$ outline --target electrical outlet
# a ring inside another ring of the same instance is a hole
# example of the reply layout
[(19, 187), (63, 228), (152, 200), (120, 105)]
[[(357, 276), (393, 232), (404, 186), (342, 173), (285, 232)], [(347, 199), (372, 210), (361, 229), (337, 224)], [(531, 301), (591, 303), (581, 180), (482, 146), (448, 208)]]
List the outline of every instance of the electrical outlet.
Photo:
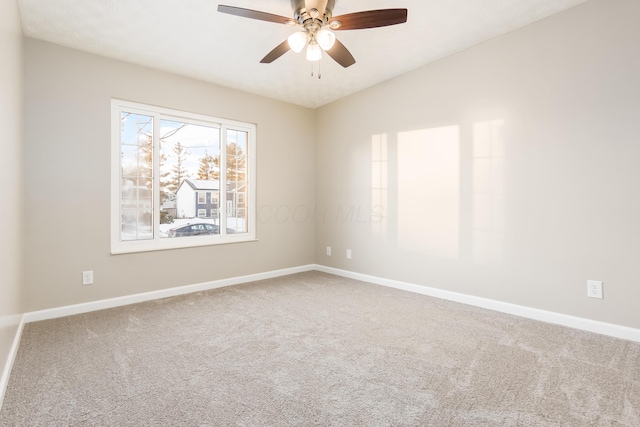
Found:
[(331, 256), (331, 248), (332, 247), (328, 246), (326, 248), (326, 254), (327, 256)]
[(93, 284), (93, 271), (83, 271), (82, 276), (82, 284), (85, 285), (89, 285)]
[(351, 249), (347, 249), (346, 252), (346, 258), (348, 259), (352, 259), (352, 253)]
[(601, 281), (589, 280), (587, 282), (587, 296), (591, 298), (595, 298), (602, 299), (603, 297), (603, 282)]

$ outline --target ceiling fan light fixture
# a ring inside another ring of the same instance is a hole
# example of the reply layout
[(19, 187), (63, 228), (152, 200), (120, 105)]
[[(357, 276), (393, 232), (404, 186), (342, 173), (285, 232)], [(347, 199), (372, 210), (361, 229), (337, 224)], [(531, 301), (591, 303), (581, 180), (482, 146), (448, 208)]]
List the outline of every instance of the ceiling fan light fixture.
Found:
[(334, 33), (330, 31), (325, 29), (320, 29), (316, 35), (316, 39), (318, 44), (322, 49), (326, 51), (332, 48), (335, 42), (336, 38)]
[(352, 66), (356, 62), (353, 56), (345, 46), (336, 39), (332, 32), (322, 30), (353, 30), (383, 27), (406, 23), (408, 13), (407, 9), (401, 8), (371, 10), (349, 13), (335, 17), (332, 13), (336, 0), (290, 0), (294, 18), (290, 18), (256, 10), (226, 5), (218, 5), (218, 12), (274, 23), (300, 27), (304, 29), (300, 34), (294, 34), (273, 48), (259, 63), (270, 63), (279, 58), (290, 50), (299, 52), (307, 46), (306, 58), (310, 61), (317, 61), (321, 59), (323, 50), (340, 65), (345, 68)]
[(306, 59), (309, 61), (318, 61), (321, 59), (322, 55), (322, 50), (318, 44), (313, 43), (309, 43), (307, 47), (306, 55)]
[(298, 53), (302, 51), (307, 42), (307, 37), (305, 32), (300, 31), (292, 34), (287, 39), (289, 46), (294, 52)]

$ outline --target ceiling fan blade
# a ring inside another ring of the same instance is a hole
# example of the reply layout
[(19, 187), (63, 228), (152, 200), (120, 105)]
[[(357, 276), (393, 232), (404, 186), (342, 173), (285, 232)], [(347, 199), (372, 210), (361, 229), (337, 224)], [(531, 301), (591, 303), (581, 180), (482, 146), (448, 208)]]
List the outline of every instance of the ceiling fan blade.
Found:
[(384, 9), (382, 10), (375, 10), (365, 11), (347, 14), (334, 17), (330, 20), (329, 25), (336, 21), (341, 23), (340, 27), (331, 26), (332, 29), (339, 30), (344, 30), (363, 29), (380, 27), (405, 23), (407, 20), (407, 9)]
[(354, 58), (347, 48), (338, 40), (336, 40), (332, 48), (326, 51), (327, 54), (337, 62), (337, 63), (346, 68), (352, 65), (356, 62)]
[(328, 2), (328, 0), (305, 0), (305, 7), (308, 14), (313, 9), (319, 10), (318, 11), (318, 16), (321, 20), (322, 18), (324, 13)]
[(238, 16), (248, 18), (277, 23), (284, 24), (294, 24), (297, 22), (289, 18), (264, 12), (236, 7), (224, 5), (218, 5), (218, 12), (220, 12)]
[(280, 44), (265, 56), (259, 63), (270, 63), (277, 59), (284, 54), (290, 50), (290, 47), (287, 40), (286, 40)]

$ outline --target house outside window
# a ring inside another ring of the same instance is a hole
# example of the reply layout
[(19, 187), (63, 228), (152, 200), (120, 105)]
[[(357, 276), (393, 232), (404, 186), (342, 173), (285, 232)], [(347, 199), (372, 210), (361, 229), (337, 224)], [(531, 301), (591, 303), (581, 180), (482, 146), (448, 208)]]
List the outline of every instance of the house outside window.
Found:
[[(196, 212), (198, 217), (206, 217), (208, 212), (217, 207), (215, 203), (218, 197), (219, 189), (220, 184), (218, 180), (200, 180), (184, 179), (181, 184), (176, 194), (176, 205), (180, 214), (179, 218), (192, 218)], [(206, 212), (201, 215), (201, 211)]]
[[(113, 99), (112, 104), (112, 165), (111, 250), (113, 254), (219, 244), (231, 241), (255, 241), (255, 152), (256, 125)], [(210, 223), (219, 227), (220, 234), (180, 237), (169, 237), (180, 233), (170, 233), (171, 229), (189, 224), (194, 219), (198, 222)], [(248, 209), (238, 214), (237, 203), (228, 189), (244, 188), (248, 188)], [(221, 211), (220, 206), (232, 207)]]

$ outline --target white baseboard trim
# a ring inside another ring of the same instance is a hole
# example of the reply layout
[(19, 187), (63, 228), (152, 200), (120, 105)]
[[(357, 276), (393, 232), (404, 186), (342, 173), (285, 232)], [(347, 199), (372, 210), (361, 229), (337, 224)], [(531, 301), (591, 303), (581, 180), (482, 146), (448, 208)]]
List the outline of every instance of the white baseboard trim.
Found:
[(310, 271), (315, 269), (315, 265), (308, 265), (241, 276), (225, 279), (216, 280), (197, 284), (188, 285), (143, 293), (107, 299), (37, 311), (29, 312), (24, 314), (24, 319), (25, 323), (50, 319), (79, 314), (153, 300), (196, 292), (273, 278), (303, 272)]
[(20, 318), (13, 342), (8, 355), (2, 374), (0, 378), (0, 410), (2, 407), (5, 394), (9, 381), (10, 374), (17, 354), (20, 341), (23, 329), (25, 322), (25, 318), (24, 314), (22, 315), (18, 315)]
[(144, 293), (43, 310), (30, 312), (24, 314), (17, 336), (17, 343), (24, 323), (50, 319), (94, 311), (175, 296), (283, 276), (314, 270), (416, 293), (531, 319), (587, 331), (632, 341), (640, 342), (640, 329), (623, 326), (510, 303), (460, 293), (373, 276), (316, 264), (301, 266), (189, 285)]
[(636, 342), (640, 342), (640, 329), (633, 328), (559, 313), (514, 304), (455, 292), (382, 278), (316, 264), (315, 270), (362, 281), (452, 301), (526, 318), (578, 329)]

